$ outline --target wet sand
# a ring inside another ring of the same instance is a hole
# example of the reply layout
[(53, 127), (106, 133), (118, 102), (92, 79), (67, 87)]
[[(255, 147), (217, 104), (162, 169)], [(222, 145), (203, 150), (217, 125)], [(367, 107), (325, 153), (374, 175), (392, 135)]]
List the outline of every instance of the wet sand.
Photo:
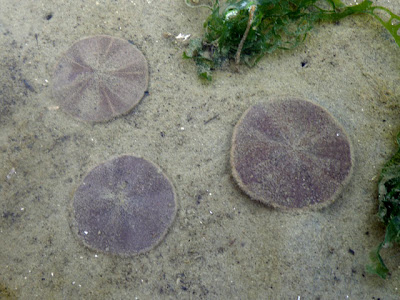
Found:
[[(1, 297), (57, 299), (398, 299), (400, 295), (399, 246), (382, 252), (393, 275), (386, 281), (365, 272), (369, 252), (384, 238), (384, 228), (377, 218), (377, 178), (382, 165), (396, 150), (394, 138), (399, 129), (400, 95), (399, 87), (400, 50), (386, 30), (370, 16), (352, 16), (335, 24), (319, 24), (309, 34), (305, 43), (295, 50), (279, 52), (265, 57), (252, 69), (242, 66), (239, 74), (228, 69), (215, 72), (213, 82), (204, 85), (197, 77), (194, 62), (181, 59), (186, 44), (175, 39), (180, 33), (198, 38), (203, 32), (203, 22), (209, 13), (206, 8), (190, 9), (181, 0), (171, 1), (138, 0), (126, 1), (18, 1), (2, 0), (0, 16), (0, 291)], [(233, 128), (245, 110), (251, 105), (284, 96), (293, 96), (309, 100), (324, 107), (343, 125), (353, 143), (355, 162), (352, 178), (335, 203), (319, 211), (292, 213), (270, 208), (251, 200), (237, 186), (232, 178), (229, 159)], [(150, 252), (129, 259), (94, 252), (83, 246), (70, 230), (72, 195), (88, 171), (100, 163), (121, 154), (136, 154), (159, 165), (175, 186), (178, 199), (177, 218), (163, 241)], [(77, 39), (98, 34), (106, 34), (129, 40), (143, 52), (149, 63), (149, 94), (128, 114), (105, 123), (91, 124), (78, 121), (58, 108), (51, 92), (51, 78), (58, 59)], [(398, 1), (379, 1), (399, 15)]]

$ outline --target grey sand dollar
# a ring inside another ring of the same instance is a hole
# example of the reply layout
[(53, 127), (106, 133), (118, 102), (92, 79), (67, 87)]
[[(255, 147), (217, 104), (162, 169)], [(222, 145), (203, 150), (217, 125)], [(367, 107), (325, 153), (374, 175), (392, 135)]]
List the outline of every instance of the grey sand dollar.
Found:
[(74, 216), (72, 228), (85, 245), (95, 250), (120, 255), (132, 255), (148, 251), (160, 242), (167, 232), (175, 217), (177, 208), (174, 188), (168, 179), (156, 165), (140, 157), (124, 155), (102, 163), (90, 171), (76, 191), (73, 200), (73, 212)]
[(143, 97), (148, 85), (148, 68), (146, 59), (140, 51), (126, 40), (109, 36), (100, 35), (82, 39), (71, 46), (57, 64), (53, 77), (53, 94), (62, 109), (79, 119), (93, 122), (106, 121), (131, 110)]
[(241, 189), (253, 199), (275, 207), (286, 208), (304, 208), (311, 207), (318, 208), (326, 205), (333, 201), (340, 192), (351, 176), (353, 163), (352, 147), (350, 141), (341, 125), (324, 109), (320, 106), (304, 100), (296, 99), (273, 100), (265, 104), (254, 105), (245, 112), (235, 127), (232, 140), (231, 161), (233, 176)]

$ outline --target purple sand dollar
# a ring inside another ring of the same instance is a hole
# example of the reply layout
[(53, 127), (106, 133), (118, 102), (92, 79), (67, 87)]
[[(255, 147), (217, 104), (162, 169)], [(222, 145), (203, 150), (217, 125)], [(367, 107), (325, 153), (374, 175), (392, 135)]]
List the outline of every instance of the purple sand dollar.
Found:
[(74, 194), (73, 205), (74, 220), (73, 228), (84, 244), (93, 249), (108, 253), (120, 255), (132, 255), (148, 251), (160, 242), (167, 232), (175, 217), (177, 208), (174, 188), (168, 179), (156, 165), (142, 158), (125, 155), (108, 161), (97, 166), (88, 173)]
[(254, 105), (245, 112), (235, 127), (232, 140), (231, 161), (233, 176), (241, 189), (253, 199), (272, 206), (282, 208), (303, 208), (312, 207), (319, 208), (332, 202), (341, 191), (351, 176), (353, 163), (352, 146), (343, 128), (325, 109), (308, 101), (295, 99), (277, 100), (264, 104)]
[(53, 94), (62, 109), (79, 119), (95, 122), (106, 121), (131, 110), (143, 97), (148, 85), (148, 68), (146, 59), (140, 51), (126, 40), (109, 36), (100, 35), (82, 39), (71, 46), (57, 64), (53, 77)]

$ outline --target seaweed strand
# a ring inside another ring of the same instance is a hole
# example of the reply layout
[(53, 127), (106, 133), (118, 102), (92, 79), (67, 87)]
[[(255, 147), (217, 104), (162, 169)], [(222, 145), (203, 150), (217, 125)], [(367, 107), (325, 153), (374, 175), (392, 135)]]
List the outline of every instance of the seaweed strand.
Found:
[(248, 20), (246, 29), (240, 42), (235, 56), (235, 62), (237, 66), (240, 62), (240, 54), (243, 47), (245, 41), (247, 37), (251, 26), (253, 21), (254, 16), (254, 12), (256, 8), (256, 5), (252, 5), (250, 8), (249, 13), (249, 18)]

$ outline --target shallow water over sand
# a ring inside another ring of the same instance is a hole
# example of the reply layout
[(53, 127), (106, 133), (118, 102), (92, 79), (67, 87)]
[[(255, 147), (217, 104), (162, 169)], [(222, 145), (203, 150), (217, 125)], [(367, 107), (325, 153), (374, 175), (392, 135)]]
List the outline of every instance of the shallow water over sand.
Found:
[[(278, 52), (264, 58), (252, 70), (241, 66), (239, 74), (229, 69), (215, 72), (213, 83), (203, 84), (197, 77), (193, 61), (183, 60), (184, 43), (174, 38), (180, 34), (198, 37), (204, 32), (202, 24), (209, 12), (206, 8), (193, 9), (186, 6), (183, 0), (165, 1), (136, 0), (130, 1), (18, 1), (2, 0), (0, 16), (0, 263), (0, 295), (14, 295), (20, 299), (79, 299), (348, 299), (396, 299), (400, 297), (399, 247), (383, 251), (393, 275), (386, 282), (365, 272), (368, 254), (383, 238), (384, 230), (375, 217), (377, 210), (377, 177), (383, 164), (395, 151), (394, 135), (399, 131), (399, 87), (400, 50), (378, 22), (367, 16), (348, 17), (337, 24), (320, 24), (311, 31), (304, 44), (292, 51)], [(297, 214), (279, 211), (250, 200), (236, 185), (231, 176), (229, 160), (233, 128), (244, 111), (251, 105), (286, 95), (307, 99), (325, 108), (342, 124), (353, 143), (355, 162), (352, 179), (335, 202), (323, 210)], [(81, 245), (70, 229), (72, 197), (84, 176), (91, 168), (108, 159), (123, 154), (133, 154), (144, 157), (161, 167), (175, 187), (178, 199), (177, 217), (164, 240), (153, 251), (131, 258), (121, 258), (94, 252)], [(98, 34), (106, 34), (129, 40), (142, 51), (149, 63), (149, 92), (130, 113), (111, 121), (92, 125), (78, 121), (60, 109), (51, 94), (52, 74), (59, 58), (77, 39)], [(396, 0), (382, 4), (400, 14)]]

